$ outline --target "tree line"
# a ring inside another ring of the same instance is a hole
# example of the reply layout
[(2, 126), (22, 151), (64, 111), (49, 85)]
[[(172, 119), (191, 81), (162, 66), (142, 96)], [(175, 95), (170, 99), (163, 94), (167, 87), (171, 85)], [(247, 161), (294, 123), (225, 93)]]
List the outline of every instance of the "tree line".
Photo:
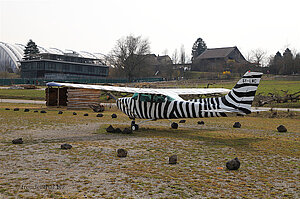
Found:
[(271, 74), (286, 75), (300, 74), (300, 53), (294, 54), (293, 54), (289, 48), (286, 48), (282, 55), (279, 51), (275, 54), (276, 55), (271, 57), (268, 65), (268, 69)]
[[(150, 41), (139, 36), (130, 35), (125, 37), (120, 38), (107, 56), (105, 61), (110, 67), (110, 76), (112, 77), (125, 78), (129, 80), (132, 80), (136, 78), (151, 77), (159, 76), (160, 77), (170, 78), (177, 77), (182, 75), (182, 71), (175, 68), (173, 64), (185, 64), (187, 61), (187, 55), (185, 52), (184, 46), (182, 44), (179, 54), (176, 48), (172, 55), (172, 59), (167, 60), (168, 56), (161, 56), (160, 60), (154, 59), (158, 57), (150, 52)], [(282, 54), (278, 51), (275, 56), (271, 56), (268, 62), (266, 62), (266, 51), (259, 49), (253, 50), (246, 58), (247, 62), (242, 64), (230, 63), (226, 63), (228, 66), (233, 64), (235, 65), (229, 67), (235, 69), (231, 72), (243, 72), (246, 70), (260, 69), (268, 73), (281, 75), (300, 74), (300, 54), (293, 54), (288, 47)], [(191, 54), (191, 63), (208, 48), (203, 38), (197, 38), (192, 47)], [(30, 39), (24, 50), (24, 60), (37, 59), (39, 52), (36, 44)], [(164, 55), (168, 54), (166, 49)]]

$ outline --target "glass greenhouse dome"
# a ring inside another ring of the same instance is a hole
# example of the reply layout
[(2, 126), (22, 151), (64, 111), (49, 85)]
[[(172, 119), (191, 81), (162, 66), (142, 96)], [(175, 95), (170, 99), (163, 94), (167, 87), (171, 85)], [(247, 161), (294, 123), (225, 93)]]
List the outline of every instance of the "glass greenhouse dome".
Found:
[[(16, 72), (18, 71), (21, 64), (19, 62), (23, 60), (24, 54), (25, 45), (19, 44), (10, 44), (2, 42), (0, 42), (0, 72)], [(100, 53), (92, 53), (84, 51), (81, 51), (77, 52), (73, 50), (65, 50), (65, 51), (55, 48), (46, 48), (39, 46), (38, 46), (40, 53), (44, 53), (60, 55), (66, 55), (72, 53), (77, 55), (75, 56), (86, 58), (103, 60), (104, 59), (104, 55)]]

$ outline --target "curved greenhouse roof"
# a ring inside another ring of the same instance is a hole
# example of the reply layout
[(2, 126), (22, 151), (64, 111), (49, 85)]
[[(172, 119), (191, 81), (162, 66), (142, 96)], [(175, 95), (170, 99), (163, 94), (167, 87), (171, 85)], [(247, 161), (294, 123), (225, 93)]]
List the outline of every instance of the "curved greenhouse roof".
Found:
[[(24, 53), (25, 45), (19, 44), (10, 44), (2, 42), (0, 42), (0, 72), (8, 71), (9, 72), (15, 72), (19, 69), (20, 63), (24, 57)], [(73, 50), (65, 50), (65, 51), (55, 48), (47, 48), (39, 46), (38, 46), (40, 53), (44, 53), (55, 54), (60, 55), (75, 54), (80, 57), (92, 59), (97, 59), (102, 60), (106, 56), (100, 53), (92, 53), (84, 51), (81, 51), (77, 52)]]

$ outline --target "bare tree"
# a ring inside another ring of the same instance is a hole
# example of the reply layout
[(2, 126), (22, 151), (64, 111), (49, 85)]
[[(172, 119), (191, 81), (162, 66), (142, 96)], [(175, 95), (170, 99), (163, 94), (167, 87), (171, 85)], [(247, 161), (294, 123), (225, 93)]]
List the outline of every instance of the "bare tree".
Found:
[(254, 49), (256, 50), (252, 50), (251, 53), (252, 56), (250, 56), (250, 61), (254, 63), (257, 67), (261, 67), (265, 66), (267, 57), (267, 52), (265, 50), (259, 49)]
[(180, 62), (181, 64), (185, 64), (186, 60), (186, 57), (184, 45), (182, 45), (180, 51)]
[(111, 62), (113, 66), (120, 76), (121, 75), (125, 75), (128, 79), (130, 81), (135, 77), (139, 77), (139, 72), (141, 71), (141, 67), (143, 67), (143, 62), (145, 59), (145, 55), (150, 53), (150, 45), (148, 40), (146, 39), (142, 39), (141, 36), (135, 37), (133, 35), (129, 35), (128, 37), (122, 38), (118, 40), (115, 46), (112, 50), (110, 56), (111, 58)]
[(178, 62), (179, 57), (178, 56), (178, 52), (176, 48), (173, 53), (172, 58), (173, 64), (178, 64), (179, 60)]

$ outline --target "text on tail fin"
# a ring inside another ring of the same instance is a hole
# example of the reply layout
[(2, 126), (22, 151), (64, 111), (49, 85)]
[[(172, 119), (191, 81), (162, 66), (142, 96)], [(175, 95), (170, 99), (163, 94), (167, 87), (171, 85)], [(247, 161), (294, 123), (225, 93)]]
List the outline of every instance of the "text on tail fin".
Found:
[(225, 106), (224, 108), (233, 109), (231, 108), (236, 109), (243, 113), (247, 114), (251, 113), (251, 106), (257, 89), (260, 82), (261, 77), (263, 73), (255, 72), (246, 72), (243, 76), (229, 93), (223, 97), (222, 96), (222, 101)]

